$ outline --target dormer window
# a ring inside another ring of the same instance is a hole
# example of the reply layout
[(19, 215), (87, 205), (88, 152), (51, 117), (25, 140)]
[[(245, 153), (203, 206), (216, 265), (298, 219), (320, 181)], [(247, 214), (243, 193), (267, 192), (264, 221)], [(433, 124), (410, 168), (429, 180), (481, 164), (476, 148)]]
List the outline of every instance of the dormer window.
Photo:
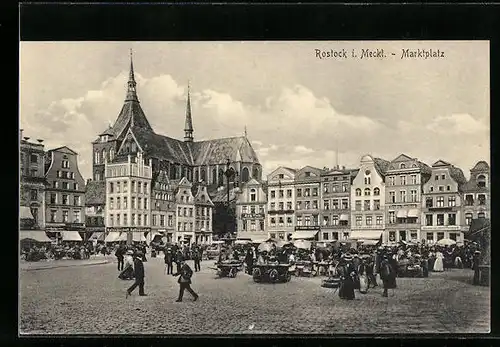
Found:
[(486, 179), (485, 175), (481, 175), (477, 176), (477, 186), (481, 188), (485, 188), (486, 186)]
[(407, 166), (403, 163), (400, 164), (400, 169), (405, 169), (406, 167)]
[(101, 142), (103, 142), (103, 143), (108, 141), (108, 135), (102, 135), (101, 138)]
[(281, 179), (285, 178), (284, 177), (284, 174), (278, 174), (278, 178)]
[(311, 177), (311, 172), (305, 172), (305, 177)]

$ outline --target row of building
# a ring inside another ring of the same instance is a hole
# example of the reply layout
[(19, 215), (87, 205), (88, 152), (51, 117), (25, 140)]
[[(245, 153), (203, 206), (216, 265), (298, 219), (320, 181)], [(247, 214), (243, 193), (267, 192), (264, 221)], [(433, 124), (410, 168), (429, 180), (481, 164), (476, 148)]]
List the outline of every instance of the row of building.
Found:
[(314, 238), (323, 241), (350, 239), (370, 239), (382, 237), (385, 242), (396, 242), (400, 240), (422, 240), (434, 241), (444, 238), (461, 240), (472, 219), (489, 218), (489, 165), (480, 161), (471, 171), (471, 178), (467, 182), (461, 170), (441, 160), (430, 167), (414, 158), (402, 154), (391, 162), (368, 155), (362, 157), (358, 168), (321, 169), (308, 166), (301, 169), (278, 167), (262, 181), (262, 167), (245, 131), (245, 136), (195, 141), (190, 96), (188, 88), (183, 141), (158, 134), (154, 131), (142, 109), (137, 95), (132, 56), (124, 103), (114, 123), (98, 135), (92, 143), (92, 179), (85, 181), (78, 170), (78, 154), (67, 146), (45, 151), (42, 140), (32, 141), (20, 133), (21, 171), (20, 208), (21, 228), (45, 230), (50, 233), (78, 233), (85, 238), (113, 238), (126, 236), (127, 241), (160, 235), (171, 242), (210, 243), (213, 235), (237, 235), (241, 238), (266, 239)]

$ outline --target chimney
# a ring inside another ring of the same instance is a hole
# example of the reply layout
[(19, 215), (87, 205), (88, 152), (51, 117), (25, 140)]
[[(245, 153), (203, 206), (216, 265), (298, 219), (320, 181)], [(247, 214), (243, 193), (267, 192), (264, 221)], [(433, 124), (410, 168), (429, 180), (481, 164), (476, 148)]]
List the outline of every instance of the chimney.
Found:
[(342, 169), (345, 170), (347, 168), (344, 166), (342, 166)]
[(24, 137), (23, 139), (26, 141), (27, 141), (31, 138), (29, 137)]

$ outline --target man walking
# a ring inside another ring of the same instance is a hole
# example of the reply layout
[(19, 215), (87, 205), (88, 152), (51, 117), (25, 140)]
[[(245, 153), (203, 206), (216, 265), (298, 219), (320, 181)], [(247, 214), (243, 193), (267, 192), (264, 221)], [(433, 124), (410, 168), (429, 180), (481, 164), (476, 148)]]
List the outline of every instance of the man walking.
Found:
[(173, 274), (173, 255), (172, 250), (169, 246), (165, 252), (165, 258), (166, 270), (166, 274)]
[(124, 261), (125, 249), (123, 245), (124, 244), (120, 244), (117, 249), (115, 253), (118, 263), (118, 271), (122, 271), (124, 267)]
[(194, 248), (192, 252), (192, 256), (194, 261), (195, 272), (197, 272), (201, 270), (201, 268), (200, 264), (201, 258), (200, 253), (197, 247), (195, 248)]
[(132, 292), (138, 285), (139, 289), (139, 296), (147, 296), (144, 292), (144, 266), (142, 260), (143, 255), (142, 252), (136, 252), (134, 255), (134, 263), (135, 281), (130, 288), (129, 287), (126, 293), (126, 298), (131, 295)]
[(193, 297), (195, 302), (198, 299), (199, 295), (192, 290), (191, 285), (191, 278), (193, 274), (192, 270), (184, 260), (181, 261), (180, 271), (172, 276), (180, 276), (178, 280), (180, 287), (178, 299), (177, 298), (176, 302), (182, 302), (183, 294), (186, 289)]

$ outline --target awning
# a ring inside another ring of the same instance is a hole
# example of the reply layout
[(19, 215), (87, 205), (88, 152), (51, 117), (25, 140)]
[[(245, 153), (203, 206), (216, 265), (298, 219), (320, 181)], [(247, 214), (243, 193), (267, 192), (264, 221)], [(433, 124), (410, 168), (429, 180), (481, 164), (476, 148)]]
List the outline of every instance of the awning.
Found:
[(419, 217), (419, 213), (418, 209), (409, 209), (407, 217), (412, 218), (417, 218)]
[[(137, 242), (145, 242), (146, 240), (145, 236), (144, 236), (143, 232), (132, 232), (132, 241)], [(117, 241), (127, 241), (127, 232), (123, 232), (116, 240)]]
[(88, 240), (91, 241), (103, 241), (105, 233), (103, 232), (94, 232), (89, 238)]
[(351, 232), (350, 237), (351, 239), (362, 240), (379, 240), (382, 234), (382, 231), (376, 230), (357, 230)]
[(20, 231), (20, 240), (32, 240), (38, 242), (51, 242), (53, 241), (49, 238), (48, 238), (45, 232), (40, 230), (24, 230)]
[(361, 240), (363, 245), (376, 245), (379, 241), (380, 240), (376, 240), (372, 239), (373, 240)]
[(294, 232), (291, 236), (291, 238), (295, 240), (302, 239), (311, 239), (315, 237), (318, 232), (318, 230), (314, 230), (312, 231), (298, 231)]
[(34, 219), (33, 215), (32, 215), (30, 207), (25, 206), (21, 206), (19, 212), (19, 218), (22, 219)]
[(77, 231), (63, 231), (61, 232), (62, 236), (62, 241), (82, 241), (82, 239), (80, 235)]
[(120, 236), (120, 233), (118, 232), (109, 232), (105, 239), (105, 242), (113, 242), (117, 241)]
[(340, 217), (340, 221), (349, 221), (349, 216), (346, 214), (341, 214)]
[(397, 218), (407, 218), (408, 214), (408, 211), (406, 209), (402, 209), (397, 211)]
[(241, 240), (237, 240), (236, 239), (235, 244), (247, 244), (251, 242), (250, 240), (243, 240), (239, 239)]

